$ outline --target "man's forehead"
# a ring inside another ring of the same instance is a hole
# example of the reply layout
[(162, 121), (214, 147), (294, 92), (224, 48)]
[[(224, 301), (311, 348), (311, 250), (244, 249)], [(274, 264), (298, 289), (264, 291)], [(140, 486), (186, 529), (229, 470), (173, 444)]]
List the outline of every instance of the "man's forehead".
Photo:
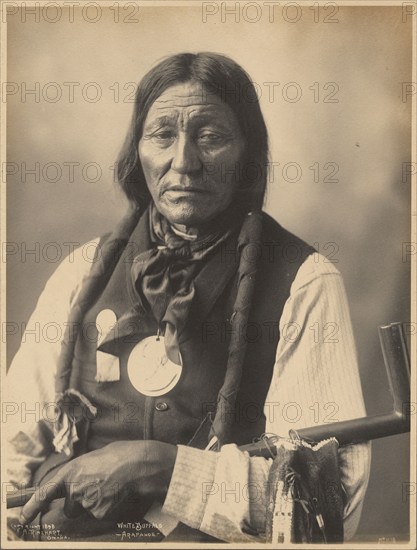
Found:
[(223, 103), (221, 99), (213, 93), (209, 93), (200, 83), (186, 83), (173, 86), (169, 88), (155, 100), (150, 109), (149, 115), (163, 111), (190, 108), (195, 108), (199, 111), (215, 111), (227, 109), (227, 105)]

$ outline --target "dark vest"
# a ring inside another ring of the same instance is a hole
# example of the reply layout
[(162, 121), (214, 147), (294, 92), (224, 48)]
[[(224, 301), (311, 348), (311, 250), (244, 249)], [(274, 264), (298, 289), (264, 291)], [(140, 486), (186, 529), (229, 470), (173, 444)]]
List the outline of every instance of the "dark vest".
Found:
[[(78, 389), (98, 408), (97, 418), (87, 422), (81, 443), (84, 452), (94, 450), (116, 440), (150, 439), (202, 448), (207, 445), (210, 426), (209, 412), (214, 413), (218, 393), (224, 380), (231, 331), (235, 329), (231, 321), (237, 289), (237, 270), (239, 262), (236, 251), (237, 236), (232, 236), (224, 245), (220, 245), (201, 269), (195, 279), (196, 291), (186, 328), (180, 338), (179, 343), (183, 364), (182, 376), (176, 386), (167, 394), (157, 398), (142, 395), (131, 384), (127, 374), (127, 361), (131, 351), (138, 341), (157, 332), (157, 324), (151, 315), (141, 319), (132, 334), (126, 334), (112, 343), (112, 353), (120, 358), (120, 381), (96, 383), (97, 332), (95, 325), (97, 314), (104, 309), (112, 309), (118, 318), (136, 303), (130, 272), (135, 255), (150, 248), (149, 223), (146, 212), (140, 219), (103, 292), (85, 316), (75, 348), (70, 387)], [(241, 384), (237, 399), (231, 441), (238, 445), (245, 444), (262, 435), (266, 429), (263, 407), (271, 380), (279, 337), (279, 321), (293, 281), (300, 266), (314, 249), (283, 228), (268, 215), (263, 213), (262, 245), (253, 248), (250, 252), (258, 267), (255, 290), (246, 333), (239, 336), (248, 342)], [(142, 517), (145, 507), (129, 505), (117, 512), (113, 519), (132, 520)], [(44, 517), (56, 522), (62, 515), (56, 504), (55, 513), (52, 509)], [(104, 531), (108, 522), (102, 521)]]
[[(123, 334), (114, 344), (112, 352), (120, 357), (120, 381), (96, 383), (96, 339), (95, 322), (98, 312), (108, 308), (113, 310), (118, 318), (136, 303), (130, 273), (133, 257), (150, 247), (147, 214), (140, 220), (103, 293), (85, 316), (84, 325), (75, 348), (71, 386), (79, 390), (91, 400), (98, 409), (98, 417), (90, 423), (87, 450), (97, 449), (114, 440), (151, 439), (203, 448), (207, 445), (207, 439), (210, 423), (207, 413), (215, 411), (217, 395), (224, 379), (231, 331), (235, 330), (231, 322), (233, 304), (236, 295), (238, 258), (235, 251), (236, 237), (230, 239), (210, 257), (195, 279), (196, 294), (185, 330), (179, 341), (183, 369), (180, 381), (168, 394), (158, 398), (141, 395), (131, 384), (127, 374), (127, 361), (131, 351), (138, 341), (157, 332), (157, 323), (150, 314), (135, 325), (135, 335)], [(262, 247), (254, 247), (249, 252), (258, 265), (255, 291), (246, 333), (238, 336), (247, 341), (247, 349), (241, 385), (235, 409), (232, 443), (246, 444), (264, 432), (265, 422), (263, 407), (271, 379), (277, 345), (280, 337), (278, 327), (283, 308), (298, 268), (314, 249), (287, 231), (265, 214), (263, 222)]]

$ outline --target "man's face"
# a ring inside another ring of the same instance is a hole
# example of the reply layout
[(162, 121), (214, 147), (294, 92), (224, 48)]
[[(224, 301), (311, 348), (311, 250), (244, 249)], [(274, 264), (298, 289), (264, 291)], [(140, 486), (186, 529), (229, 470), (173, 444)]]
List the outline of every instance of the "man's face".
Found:
[(244, 141), (236, 117), (230, 107), (214, 94), (204, 94), (201, 85), (195, 81), (172, 86), (156, 99), (149, 111), (144, 124), (143, 133), (138, 146), (139, 155), (148, 188), (157, 208), (171, 223), (189, 226), (195, 226), (214, 218), (230, 204), (238, 185), (238, 165), (244, 149)]

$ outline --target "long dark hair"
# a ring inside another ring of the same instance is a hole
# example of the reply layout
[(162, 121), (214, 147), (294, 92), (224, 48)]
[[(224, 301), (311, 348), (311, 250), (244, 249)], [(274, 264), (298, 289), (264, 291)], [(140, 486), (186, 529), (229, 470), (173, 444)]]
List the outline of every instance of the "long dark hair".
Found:
[(262, 207), (266, 188), (268, 157), (268, 137), (265, 123), (254, 86), (247, 73), (236, 63), (228, 57), (213, 53), (202, 52), (197, 54), (183, 53), (170, 56), (159, 63), (146, 74), (141, 81), (136, 92), (134, 110), (129, 130), (117, 162), (117, 180), (128, 200), (142, 210), (146, 207), (150, 198), (138, 153), (138, 143), (142, 136), (143, 126), (151, 105), (166, 89), (179, 83), (194, 81), (201, 83), (203, 91), (216, 94), (232, 109), (236, 116), (245, 142), (245, 150), (238, 170), (239, 182), (239, 191), (237, 199), (246, 210)]

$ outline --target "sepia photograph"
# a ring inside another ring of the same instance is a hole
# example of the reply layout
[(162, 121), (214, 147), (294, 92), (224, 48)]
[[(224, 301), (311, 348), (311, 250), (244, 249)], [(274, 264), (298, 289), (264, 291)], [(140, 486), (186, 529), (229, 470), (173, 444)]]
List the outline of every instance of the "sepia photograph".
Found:
[(17, 1), (1, 2), (1, 502), (1, 548), (141, 548), (148, 544), (163, 548), (256, 548), (343, 544), (347, 548), (416, 548), (416, 350), (417, 166), (415, 122), (417, 97), (416, 55), (417, 1), (173, 1), (169, 0)]

